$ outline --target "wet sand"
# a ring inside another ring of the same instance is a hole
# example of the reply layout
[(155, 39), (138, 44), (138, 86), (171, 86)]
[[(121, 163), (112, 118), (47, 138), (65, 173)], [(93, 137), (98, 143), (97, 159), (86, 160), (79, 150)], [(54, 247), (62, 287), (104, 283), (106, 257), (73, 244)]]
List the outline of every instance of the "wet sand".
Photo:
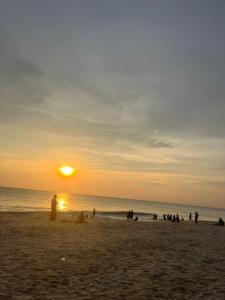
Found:
[(169, 222), (133, 222), (105, 219), (87, 219), (87, 223), (62, 222), (63, 219), (74, 221), (75, 215), (67, 213), (61, 214), (56, 222), (49, 222), (47, 213), (0, 213), (0, 258), (0, 300), (21, 299), (21, 300), (32, 299), (159, 299), (225, 299), (225, 227), (220, 227), (207, 223), (196, 224), (188, 222), (177, 224)]

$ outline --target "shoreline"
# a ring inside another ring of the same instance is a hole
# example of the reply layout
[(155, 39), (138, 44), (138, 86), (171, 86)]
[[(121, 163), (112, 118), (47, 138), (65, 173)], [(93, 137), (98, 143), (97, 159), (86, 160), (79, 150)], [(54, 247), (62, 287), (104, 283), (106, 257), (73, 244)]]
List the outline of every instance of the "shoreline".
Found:
[[(179, 214), (181, 220), (182, 218), (189, 220), (189, 212), (193, 217), (196, 210), (199, 214), (201, 220), (217, 222), (219, 218), (225, 219), (225, 209), (222, 209), (199, 206), (171, 203), (139, 200), (120, 198), (115, 198), (81, 195), (58, 193), (60, 207), (58, 207), (67, 211), (88, 211), (90, 214), (90, 209), (96, 208), (97, 212), (102, 212), (103, 216), (110, 215), (110, 217), (122, 219), (126, 217), (128, 211), (131, 209), (137, 214), (139, 219), (146, 219), (151, 220), (153, 214), (157, 214), (159, 218), (162, 218), (163, 214)], [(9, 188), (0, 188), (0, 211), (10, 212), (23, 211), (31, 212), (36, 211), (49, 211), (51, 203), (52, 193), (43, 191), (25, 190)]]
[[(126, 211), (97, 211), (96, 218), (102, 218), (115, 220), (122, 221), (127, 221), (126, 215)], [(153, 220), (155, 219), (148, 217), (148, 218), (145, 216), (152, 216), (155, 214), (153, 213), (138, 212), (133, 214), (136, 216), (136, 214), (139, 218), (138, 222), (172, 222), (168, 220), (163, 220), (163, 217), (158, 215), (158, 216), (157, 220)], [(1, 211), (0, 209), (0, 215), (3, 214), (50, 214), (50, 209), (48, 210), (41, 210), (21, 211)], [(77, 215), (81, 212), (77, 210), (73, 210), (69, 211), (58, 211), (57, 214), (66, 216), (71, 215)], [(200, 219), (199, 218), (198, 223), (202, 223), (217, 224), (215, 223), (219, 220), (212, 220)], [(90, 215), (91, 215), (92, 211), (90, 210), (85, 210), (84, 213), (88, 213), (89, 215), (90, 216), (86, 219), (91, 219)], [(180, 223), (188, 222), (193, 223), (195, 223), (193, 219), (190, 221), (186, 219), (187, 220), (180, 221)], [(122, 216), (117, 216), (120, 215)]]

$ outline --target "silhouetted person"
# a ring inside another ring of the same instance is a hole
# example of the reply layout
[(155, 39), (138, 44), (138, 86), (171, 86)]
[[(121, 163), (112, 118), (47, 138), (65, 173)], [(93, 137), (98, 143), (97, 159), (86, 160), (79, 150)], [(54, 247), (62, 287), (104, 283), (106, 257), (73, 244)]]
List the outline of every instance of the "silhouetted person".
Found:
[(195, 223), (199, 222), (198, 221), (198, 219), (199, 215), (198, 212), (195, 212)]
[(189, 216), (189, 221), (193, 220), (192, 219), (192, 213), (190, 213)]
[(157, 220), (158, 216), (158, 215), (154, 213), (153, 216), (153, 220)]
[(54, 195), (51, 201), (51, 210), (50, 217), (50, 221), (55, 221), (57, 216), (57, 195)]
[(130, 216), (130, 209), (127, 213), (127, 219), (129, 222)]
[(138, 221), (138, 217), (136, 216), (134, 220), (134, 221)]
[(180, 223), (180, 219), (178, 213), (176, 216), (176, 222), (179, 223)]
[(164, 213), (163, 218), (165, 222), (166, 219), (166, 215)]
[(174, 214), (172, 220), (174, 223), (176, 220), (176, 216)]
[(182, 221), (184, 221), (184, 218), (182, 216)]
[(217, 221), (217, 225), (222, 226), (224, 226), (224, 222), (222, 218), (219, 218), (218, 223)]
[(167, 220), (172, 220), (172, 218), (171, 214), (168, 214), (167, 216)]
[(132, 209), (130, 212), (130, 219), (133, 220), (133, 217), (134, 213)]
[(95, 207), (93, 210), (93, 215), (92, 213), (93, 218), (95, 218), (96, 212)]

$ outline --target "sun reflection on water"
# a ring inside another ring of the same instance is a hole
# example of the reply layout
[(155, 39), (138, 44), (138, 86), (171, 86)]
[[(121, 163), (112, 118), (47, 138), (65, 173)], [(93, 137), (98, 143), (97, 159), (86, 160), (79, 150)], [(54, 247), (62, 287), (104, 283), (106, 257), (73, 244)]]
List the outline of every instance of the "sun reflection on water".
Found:
[(68, 208), (68, 195), (64, 193), (60, 193), (62, 194), (58, 194), (58, 209), (61, 211), (66, 211)]

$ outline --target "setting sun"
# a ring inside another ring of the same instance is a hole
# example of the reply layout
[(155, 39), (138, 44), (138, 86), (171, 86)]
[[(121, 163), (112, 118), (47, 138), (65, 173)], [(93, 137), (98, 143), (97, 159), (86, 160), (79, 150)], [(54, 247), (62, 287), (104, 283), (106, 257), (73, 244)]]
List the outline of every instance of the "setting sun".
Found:
[(75, 171), (75, 170), (74, 168), (70, 166), (65, 165), (59, 168), (60, 173), (64, 176), (69, 177), (73, 175), (74, 175)]

